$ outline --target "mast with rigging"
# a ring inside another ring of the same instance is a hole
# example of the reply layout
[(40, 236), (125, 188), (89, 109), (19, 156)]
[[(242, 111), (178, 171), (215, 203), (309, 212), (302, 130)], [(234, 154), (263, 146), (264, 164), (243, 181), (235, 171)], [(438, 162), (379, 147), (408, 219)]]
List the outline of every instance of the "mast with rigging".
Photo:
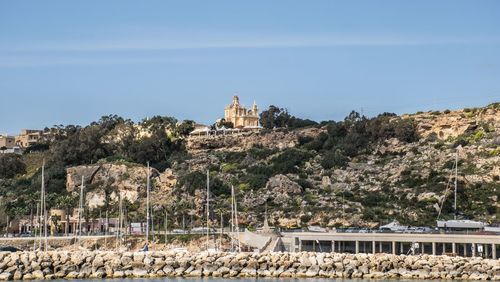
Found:
[(150, 169), (149, 162), (147, 162), (147, 195), (146, 218), (146, 245), (149, 249), (149, 231), (150, 213), (149, 203), (150, 199)]
[(454, 218), (456, 221), (457, 217), (457, 196), (458, 178), (458, 150), (457, 150), (455, 158), (455, 169), (454, 192)]
[(208, 252), (209, 246), (209, 235), (210, 231), (209, 214), (209, 197), (210, 191), (209, 187), (210, 183), (209, 170), (207, 170), (207, 190), (207, 197), (206, 212), (207, 228), (206, 247)]
[(81, 238), (82, 228), (82, 224), (81, 215), (83, 211), (83, 199), (84, 181), (84, 176), (82, 176), (80, 191), (79, 207), (78, 216), (78, 242), (80, 242)]

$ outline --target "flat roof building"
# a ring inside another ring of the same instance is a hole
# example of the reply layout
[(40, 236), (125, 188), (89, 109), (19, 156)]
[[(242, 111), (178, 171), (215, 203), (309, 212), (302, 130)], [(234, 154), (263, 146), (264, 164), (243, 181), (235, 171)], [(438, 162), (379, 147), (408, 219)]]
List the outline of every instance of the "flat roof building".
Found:
[(15, 141), (15, 137), (11, 136), (4, 135), (0, 135), (0, 150), (11, 149), (13, 149), (16, 145)]

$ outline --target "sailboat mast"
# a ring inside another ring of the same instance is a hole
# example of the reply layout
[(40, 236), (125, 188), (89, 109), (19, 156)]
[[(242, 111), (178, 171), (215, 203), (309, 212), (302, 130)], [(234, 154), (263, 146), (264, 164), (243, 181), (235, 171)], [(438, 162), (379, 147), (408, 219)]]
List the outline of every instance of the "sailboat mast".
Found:
[(147, 209), (146, 214), (147, 212), (146, 218), (147, 222), (146, 223), (146, 245), (149, 245), (149, 229), (150, 213), (149, 206), (150, 188), (150, 171), (149, 162), (147, 162)]
[(222, 208), (220, 212), (221, 213), (220, 216), (221, 216), (220, 218), (221, 222), (220, 237), (220, 244), (219, 251), (222, 252), (223, 244), (223, 225), (224, 227), (223, 218)]
[(84, 176), (82, 176), (80, 192), (79, 206), (78, 219), (78, 241), (79, 243), (81, 239), (82, 228), (82, 224), (81, 215), (83, 211), (83, 198), (84, 180)]
[(234, 187), (235, 186), (231, 185), (231, 239), (231, 251), (234, 251), (234, 214)]
[(121, 193), (120, 192), (119, 207), (119, 231), (118, 238), (120, 248), (121, 246), (122, 241), (121, 240), (123, 236), (123, 198)]
[(45, 176), (44, 170), (45, 164), (45, 160), (43, 160), (42, 169), (42, 202), (43, 208), (44, 228), (44, 250), (47, 251), (47, 212), (46, 207), (45, 188)]
[(43, 200), (44, 180), (44, 161), (43, 159), (42, 170), (42, 181), (40, 189), (40, 202), (37, 208), (38, 209), (39, 207), (39, 214), (37, 210), (38, 230), (39, 228), (38, 232), (39, 240), (38, 239), (39, 249), (43, 248), (42, 247), (42, 236), (43, 228), (42, 224), (43, 216)]
[[(33, 230), (34, 234), (34, 238), (35, 238), (33, 242), (33, 251), (36, 251), (37, 235), (38, 237), (36, 228), (31, 229)], [(40, 225), (39, 222), (40, 221), (39, 214), (39, 206), (37, 202), (36, 203), (36, 219), (38, 227)]]
[(151, 210), (150, 214), (151, 224), (150, 222), (151, 226), (151, 232), (153, 243), (155, 240), (155, 236), (154, 219), (154, 207), (152, 207)]
[(165, 241), (165, 246), (167, 246), (168, 239), (167, 235), (168, 237), (168, 212), (165, 208), (165, 239), (164, 237)]
[(209, 234), (210, 230), (209, 217), (209, 187), (210, 183), (209, 174), (209, 170), (207, 170), (207, 202), (206, 209), (207, 211), (206, 215), (207, 221), (207, 236), (206, 238), (207, 250), (208, 252), (209, 244)]
[(105, 217), (104, 233), (105, 234), (104, 241), (104, 247), (106, 250), (107, 246), (107, 242), (108, 228), (109, 223), (108, 222), (108, 210), (106, 209), (105, 215), (106, 219)]
[(455, 179), (454, 183), (455, 187), (454, 192), (454, 218), (456, 221), (457, 217), (457, 188), (458, 180), (458, 150), (457, 150), (455, 158)]
[(234, 200), (235, 219), (236, 227), (236, 231), (238, 243), (238, 252), (242, 251), (241, 250), (240, 238), (239, 229), (238, 216), (237, 207), (237, 203), (235, 194), (233, 194)]

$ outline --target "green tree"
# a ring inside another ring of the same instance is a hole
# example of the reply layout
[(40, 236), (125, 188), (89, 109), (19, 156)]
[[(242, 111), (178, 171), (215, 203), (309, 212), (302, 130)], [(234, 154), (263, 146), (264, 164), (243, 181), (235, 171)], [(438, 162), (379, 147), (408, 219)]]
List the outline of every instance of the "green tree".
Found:
[(9, 154), (4, 154), (0, 155), (0, 178), (12, 178), (19, 174), (22, 174), (26, 172), (26, 166), (19, 155), (15, 154)]
[(59, 196), (56, 200), (56, 207), (60, 208), (65, 210), (66, 216), (66, 223), (64, 233), (65, 231), (65, 236), (68, 236), (70, 215), (72, 213), (78, 202), (78, 197), (68, 194), (67, 195), (63, 195)]
[(220, 119), (219, 121), (215, 123), (211, 126), (212, 130), (216, 130), (218, 128), (223, 128), (221, 127), (230, 128), (234, 128), (234, 126), (232, 122), (231, 121), (227, 121), (224, 119)]
[(264, 128), (271, 129), (276, 128), (287, 127), (291, 116), (286, 109), (280, 108), (276, 106), (272, 105), (266, 110), (264, 111), (260, 114), (260, 123)]
[(175, 127), (175, 131), (178, 137), (179, 136), (184, 137), (189, 135), (194, 129), (194, 126), (195, 122), (191, 120), (186, 120), (179, 124)]

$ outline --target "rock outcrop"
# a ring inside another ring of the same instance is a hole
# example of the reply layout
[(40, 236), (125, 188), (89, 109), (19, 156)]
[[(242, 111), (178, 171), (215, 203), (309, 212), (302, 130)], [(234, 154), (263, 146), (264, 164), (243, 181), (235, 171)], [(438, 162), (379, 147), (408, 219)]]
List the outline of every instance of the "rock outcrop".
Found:
[(326, 130), (321, 128), (306, 128), (290, 131), (285, 129), (275, 130), (264, 130), (260, 132), (244, 132), (232, 135), (215, 135), (209, 136), (191, 137), (188, 139), (187, 148), (190, 153), (196, 153), (201, 151), (216, 150), (243, 151), (257, 145), (269, 148), (273, 148), (281, 150), (287, 148), (295, 147), (298, 143), (299, 137), (314, 137)]
[(424, 137), (434, 134), (441, 139), (446, 139), (450, 137), (456, 137), (465, 133), (473, 131), (482, 123), (489, 123), (495, 126), (497, 131), (500, 130), (500, 114), (498, 108), (488, 107), (490, 108), (470, 109), (464, 109), (456, 111), (434, 112), (419, 113), (418, 114), (404, 116), (413, 118), (417, 123), (419, 133)]
[[(141, 193), (145, 193), (145, 187), (147, 171), (146, 167), (141, 165), (125, 163), (104, 163), (106, 164), (85, 165), (67, 168), (67, 172), (66, 189), (70, 192), (75, 191), (79, 191), (82, 179), (83, 178), (86, 189), (86, 202), (90, 208), (93, 208), (104, 205), (106, 197), (106, 192), (112, 201), (117, 201), (120, 195), (131, 202), (137, 202)], [(152, 181), (155, 185), (157, 191), (163, 192), (168, 191), (176, 185), (177, 181), (176, 177), (170, 168), (161, 173), (153, 169), (151, 171)]]

